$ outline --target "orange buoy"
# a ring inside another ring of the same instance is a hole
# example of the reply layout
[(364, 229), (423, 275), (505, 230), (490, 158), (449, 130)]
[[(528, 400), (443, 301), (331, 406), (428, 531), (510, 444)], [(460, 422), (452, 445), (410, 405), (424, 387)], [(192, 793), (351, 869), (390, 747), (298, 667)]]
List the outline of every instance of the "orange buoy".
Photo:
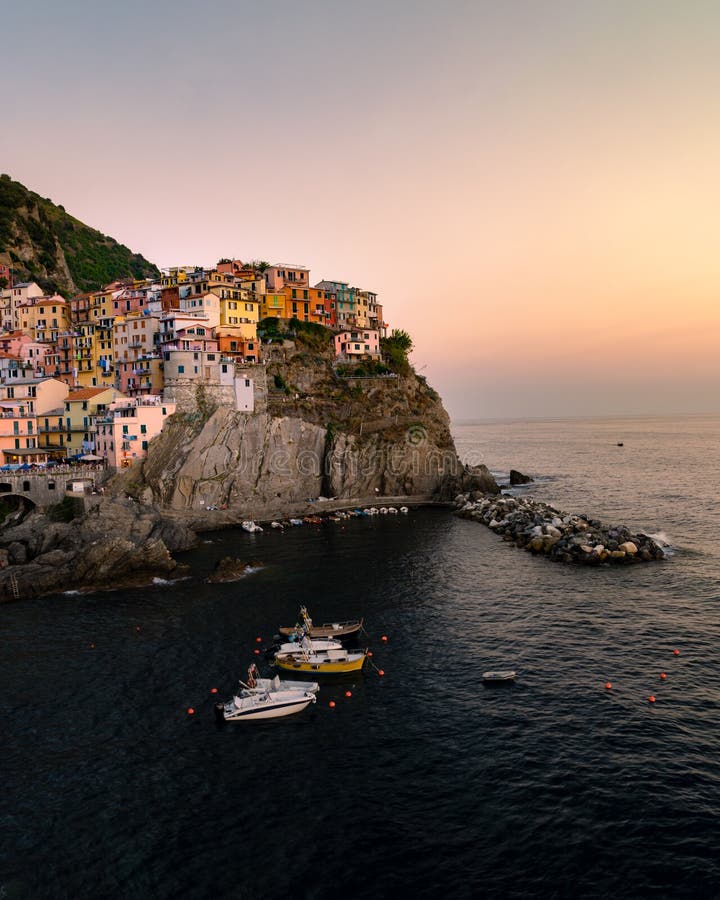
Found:
[(191, 707), (187, 709), (187, 714), (190, 716), (194, 715), (195, 711), (194, 708)]
[(349, 689), (345, 692), (345, 696), (348, 698), (352, 697), (352, 693)]
[(666, 673), (665, 672), (661, 672), (660, 674), (660, 678), (661, 680), (665, 680), (667, 677)]
[(256, 638), (256, 643), (260, 643), (262, 642), (262, 638), (259, 636), (257, 637)]
[(382, 677), (385, 674), (383, 669), (378, 669), (378, 675)]
[(388, 640), (387, 636), (385, 635), (384, 634), (381, 638), (382, 643), (383, 642), (387, 642)]
[(607, 690), (611, 690), (612, 689), (612, 685), (609, 681), (605, 683), (605, 687)]
[(212, 694), (216, 694), (218, 691), (219, 690), (215, 687), (213, 687), (209, 690)]
[(677, 648), (673, 650), (673, 654), (676, 656), (680, 655), (680, 651)]
[(654, 695), (650, 695), (647, 700), (651, 703), (655, 703), (656, 699)]
[(256, 648), (253, 652), (254, 652), (255, 655), (259, 655), (260, 654), (260, 650)]
[(368, 657), (372, 657), (373, 656), (373, 652), (368, 650), (367, 655)]
[(329, 705), (330, 708), (334, 708), (336, 705), (335, 701), (330, 700), (328, 705)]

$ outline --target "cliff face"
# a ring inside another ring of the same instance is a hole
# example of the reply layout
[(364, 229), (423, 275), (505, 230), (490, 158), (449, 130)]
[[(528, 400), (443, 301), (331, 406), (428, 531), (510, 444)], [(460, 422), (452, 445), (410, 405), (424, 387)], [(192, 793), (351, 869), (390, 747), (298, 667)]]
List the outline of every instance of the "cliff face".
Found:
[(157, 267), (115, 240), (88, 226), (66, 213), (63, 208), (29, 190), (5, 174), (0, 179), (0, 252), (7, 252), (12, 263), (14, 282), (34, 280), (48, 293), (57, 292), (66, 296), (82, 291), (95, 290), (118, 279), (133, 277), (159, 277)]
[[(246, 415), (224, 407), (175, 415), (153, 443), (144, 466), (119, 478), (116, 486), (199, 528), (209, 524), (207, 513), (221, 525), (253, 518), (284, 517), (290, 507), (299, 507), (312, 497), (430, 496), (440, 491), (453, 498), (468, 476), (457, 458), (447, 415), (437, 394), (418, 376), (349, 379), (336, 374), (330, 351), (308, 351), (288, 342), (285, 347), (270, 352), (266, 368), (269, 386), (267, 412)], [(497, 489), (489, 473), (485, 472), (487, 490)]]

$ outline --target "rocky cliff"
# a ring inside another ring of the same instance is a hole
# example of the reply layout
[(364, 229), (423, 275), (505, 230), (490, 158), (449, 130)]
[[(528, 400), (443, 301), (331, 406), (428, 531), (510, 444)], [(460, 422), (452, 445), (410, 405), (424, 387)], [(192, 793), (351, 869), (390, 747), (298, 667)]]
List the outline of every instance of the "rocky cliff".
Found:
[(281, 517), (315, 497), (360, 498), (379, 496), (455, 496), (460, 489), (498, 490), (487, 470), (470, 473), (458, 462), (447, 414), (437, 393), (411, 370), (404, 376), (349, 378), (337, 372), (331, 350), (305, 348), (301, 342), (288, 341), (268, 351), (265, 369), (269, 385), (267, 411), (251, 415), (239, 413), (225, 406), (207, 406), (175, 415), (152, 445), (145, 465), (116, 480), (115, 489), (124, 491), (197, 528), (255, 519)]
[(48, 293), (57, 292), (67, 297), (80, 291), (97, 290), (104, 285), (123, 278), (160, 276), (157, 267), (115, 240), (84, 224), (48, 199), (44, 199), (7, 175), (0, 175), (0, 252), (8, 256), (15, 282), (34, 280)]
[(146, 584), (156, 575), (170, 576), (176, 571), (177, 565), (170, 553), (187, 549), (194, 543), (194, 535), (180, 523), (171, 522), (161, 516), (157, 510), (127, 498), (98, 498), (92, 509), (69, 522), (55, 521), (51, 517), (35, 512), (14, 527), (0, 530), (0, 601), (73, 589), (101, 589)]

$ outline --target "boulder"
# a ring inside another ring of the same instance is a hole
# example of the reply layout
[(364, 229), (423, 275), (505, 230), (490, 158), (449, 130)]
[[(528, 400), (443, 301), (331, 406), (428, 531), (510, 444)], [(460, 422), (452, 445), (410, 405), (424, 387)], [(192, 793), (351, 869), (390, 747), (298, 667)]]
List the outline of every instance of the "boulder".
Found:
[(514, 486), (519, 485), (531, 483), (535, 480), (533, 478), (520, 472), (517, 470), (511, 469), (510, 471), (509, 478), (510, 484)]
[(622, 551), (627, 555), (634, 555), (638, 553), (638, 547), (634, 542), (630, 541), (626, 541), (618, 546), (618, 550)]

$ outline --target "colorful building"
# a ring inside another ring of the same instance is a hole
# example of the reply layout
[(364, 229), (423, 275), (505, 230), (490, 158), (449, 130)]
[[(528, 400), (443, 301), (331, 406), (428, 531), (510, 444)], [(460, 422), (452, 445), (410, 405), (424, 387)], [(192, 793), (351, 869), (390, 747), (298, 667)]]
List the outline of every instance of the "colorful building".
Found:
[(105, 415), (111, 403), (120, 397), (120, 393), (116, 388), (100, 387), (82, 389), (70, 392), (64, 402), (64, 424), (65, 428), (64, 443), (68, 457), (78, 456), (93, 450), (94, 446), (94, 425), (96, 417)]
[(346, 282), (324, 280), (317, 283), (314, 287), (335, 295), (335, 327), (342, 329), (355, 326), (355, 304), (354, 289)]
[(268, 292), (278, 292), (286, 285), (298, 287), (309, 287), (309, 269), (301, 266), (286, 264), (277, 264), (267, 268), (264, 274)]
[(335, 352), (337, 358), (345, 360), (353, 360), (365, 358), (380, 359), (379, 336), (378, 330), (350, 330), (342, 331), (334, 337)]
[(97, 418), (95, 426), (94, 453), (106, 459), (109, 467), (116, 469), (127, 468), (146, 457), (150, 441), (161, 432), (167, 417), (173, 414), (176, 408), (175, 403), (165, 401), (159, 396), (152, 396), (118, 399), (110, 403), (104, 416)]

